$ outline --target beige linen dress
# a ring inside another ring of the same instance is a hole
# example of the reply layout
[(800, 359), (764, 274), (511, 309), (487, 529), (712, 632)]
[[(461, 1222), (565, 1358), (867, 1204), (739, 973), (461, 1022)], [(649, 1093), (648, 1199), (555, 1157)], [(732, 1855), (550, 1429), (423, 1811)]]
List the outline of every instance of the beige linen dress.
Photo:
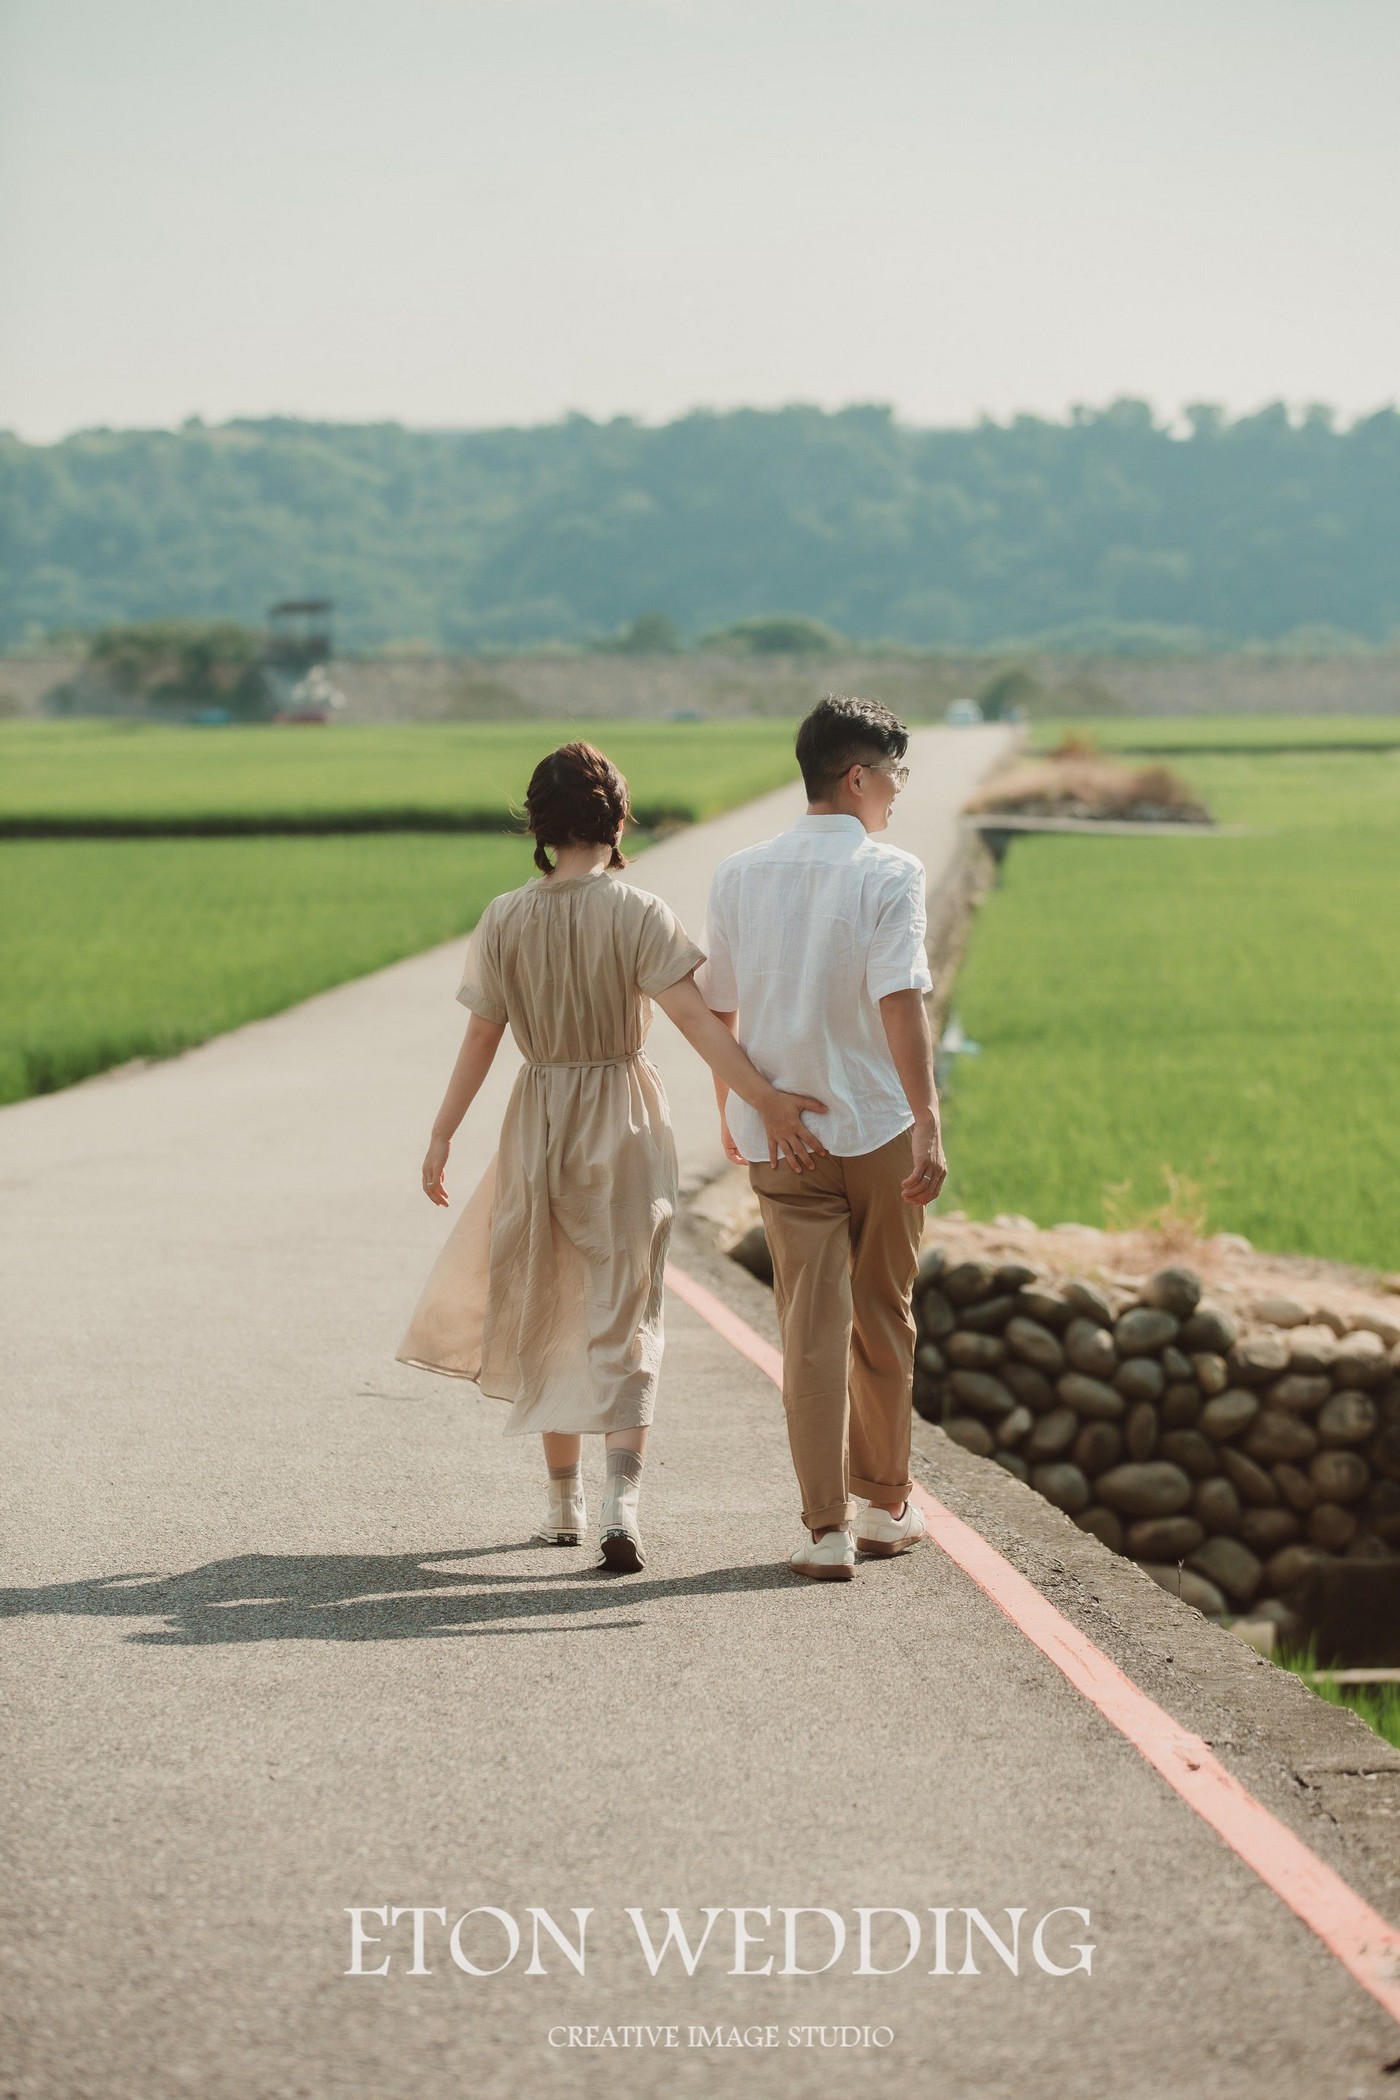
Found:
[(661, 1076), (643, 1052), (652, 995), (678, 982), (705, 959), (663, 902), (606, 872), (576, 879), (537, 878), (491, 902), (470, 939), (459, 1000), (489, 1021), (508, 1022), (524, 1058), (503, 1119), (498, 1153), (443, 1246), (396, 1356), (399, 1361), (474, 1380), (484, 1393), (514, 1402), (504, 1433), (605, 1432), (650, 1423), (663, 1342), (661, 1280), (677, 1202), (677, 1158)]

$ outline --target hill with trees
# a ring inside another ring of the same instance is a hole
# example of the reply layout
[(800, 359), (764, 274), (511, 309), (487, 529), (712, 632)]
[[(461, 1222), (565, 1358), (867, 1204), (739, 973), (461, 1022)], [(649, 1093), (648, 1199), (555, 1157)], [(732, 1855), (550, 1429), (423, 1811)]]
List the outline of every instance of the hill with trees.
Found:
[(1126, 400), (1058, 422), (1029, 417), (945, 431), (905, 426), (882, 407), (695, 413), (660, 427), (574, 417), (543, 427), (457, 432), (270, 419), (157, 431), (90, 430), (42, 447), (0, 433), (0, 646), (139, 620), (260, 620), (266, 605), (291, 593), (333, 597), (343, 650), (415, 643), (452, 651), (598, 641), (670, 649), (780, 613), (853, 637), (951, 649), (1023, 642), (1106, 651), (1380, 644), (1400, 632), (1400, 415), (1389, 408), (1344, 428), (1323, 408), (1292, 418), (1282, 405), (1232, 420), (1209, 406), (1189, 410), (1184, 434), (1167, 428), (1145, 403)]

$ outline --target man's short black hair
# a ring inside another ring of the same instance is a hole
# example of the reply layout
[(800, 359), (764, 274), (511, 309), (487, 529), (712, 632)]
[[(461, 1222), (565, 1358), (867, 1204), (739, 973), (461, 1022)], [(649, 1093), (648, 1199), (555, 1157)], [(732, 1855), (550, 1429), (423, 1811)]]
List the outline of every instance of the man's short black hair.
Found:
[(795, 750), (809, 800), (826, 800), (840, 777), (856, 763), (870, 763), (881, 756), (902, 759), (908, 747), (908, 730), (898, 717), (878, 702), (858, 697), (827, 695), (805, 718), (798, 729)]

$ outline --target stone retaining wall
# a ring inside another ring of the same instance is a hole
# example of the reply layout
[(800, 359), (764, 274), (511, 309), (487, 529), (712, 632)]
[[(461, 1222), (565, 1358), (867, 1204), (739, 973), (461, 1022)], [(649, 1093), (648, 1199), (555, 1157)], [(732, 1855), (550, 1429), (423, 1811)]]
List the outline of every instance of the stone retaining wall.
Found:
[(1193, 1270), (1167, 1267), (1136, 1285), (1095, 1281), (935, 1244), (923, 1256), (916, 1291), (915, 1407), (965, 1448), (1005, 1467), (1159, 1582), (1207, 1614), (1273, 1618), (1284, 1633), (1298, 1630), (1294, 1603), (1311, 1570), (1339, 1558), (1387, 1560), (1400, 1549), (1400, 1320), (1381, 1314), (1265, 1297), (1248, 1314), (1210, 1302)]

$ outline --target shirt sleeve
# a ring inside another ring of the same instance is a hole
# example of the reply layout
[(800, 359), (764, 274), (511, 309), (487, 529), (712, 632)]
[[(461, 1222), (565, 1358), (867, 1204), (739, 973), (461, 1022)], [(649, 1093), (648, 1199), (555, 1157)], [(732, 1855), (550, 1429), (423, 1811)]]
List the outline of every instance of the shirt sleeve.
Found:
[(660, 993), (683, 979), (705, 961), (705, 951), (691, 940), (670, 908), (660, 898), (648, 896), (637, 952), (636, 981), (640, 991), (648, 996)]
[(487, 1021), (504, 1025), (508, 1017), (499, 967), (499, 924), (489, 905), (469, 939), (461, 982), (455, 996), (459, 1002)]
[(731, 1013), (738, 1011), (739, 997), (726, 914), (722, 904), (718, 882), (712, 882), (708, 904), (705, 940), (707, 959), (697, 978), (698, 986), (712, 1012)]
[(926, 955), (927, 916), (925, 898), (925, 875), (922, 866), (912, 869), (907, 880), (892, 891), (880, 911), (867, 960), (866, 983), (870, 997), (876, 1001), (895, 992), (910, 990), (929, 992), (933, 986)]

